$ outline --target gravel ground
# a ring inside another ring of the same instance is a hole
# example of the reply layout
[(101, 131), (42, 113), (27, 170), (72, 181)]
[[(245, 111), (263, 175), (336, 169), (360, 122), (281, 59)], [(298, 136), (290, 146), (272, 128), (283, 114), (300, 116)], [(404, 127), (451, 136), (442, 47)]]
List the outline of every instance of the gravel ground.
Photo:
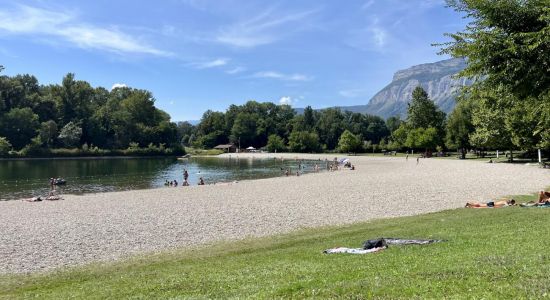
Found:
[[(80, 196), (66, 195), (65, 200), (31, 203), (20, 201), (0, 201), (0, 273), (28, 273), (98, 261), (108, 261), (136, 254), (254, 236), (262, 236), (288, 232), (299, 228), (333, 224), (343, 224), (379, 218), (412, 215), (460, 207), (468, 200), (487, 201), (503, 195), (532, 193), (550, 185), (550, 171), (531, 166), (483, 163), (479, 162), (435, 159), (420, 159), (418, 166), (415, 158), (351, 157), (352, 163), (356, 165), (356, 171), (345, 170), (308, 175), (244, 181), (237, 183), (92, 194)], [(261, 154), (239, 154), (244, 158), (268, 156)], [(327, 155), (300, 155), (304, 157), (324, 159)], [(297, 155), (284, 154), (289, 160)]]

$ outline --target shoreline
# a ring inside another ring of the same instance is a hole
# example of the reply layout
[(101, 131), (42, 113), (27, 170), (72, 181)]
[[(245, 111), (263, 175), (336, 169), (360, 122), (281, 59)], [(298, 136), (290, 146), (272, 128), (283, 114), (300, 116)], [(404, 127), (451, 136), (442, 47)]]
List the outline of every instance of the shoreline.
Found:
[(156, 158), (162, 159), (171, 158), (176, 159), (180, 156), (169, 155), (163, 156), (157, 156), (65, 156), (43, 157), (34, 157), (12, 158), (0, 158), (0, 161), (20, 161), (31, 160), (29, 161), (38, 160), (75, 160), (96, 159), (98, 160), (103, 159), (109, 160), (110, 159), (139, 159), (144, 158), (142, 159), (149, 158), (147, 159)]
[[(376, 219), (414, 215), (462, 207), (466, 201), (485, 201), (505, 195), (532, 193), (550, 185), (550, 171), (538, 168), (519, 165), (493, 164), (472, 161), (466, 164), (462, 161), (421, 159), (418, 165), (414, 159), (356, 156), (347, 156), (356, 167), (356, 171), (346, 170), (308, 174), (309, 176), (286, 176), (262, 179), (245, 180), (235, 183), (198, 186), (189, 189), (181, 188), (152, 189), (65, 196), (65, 200), (30, 203), (22, 201), (0, 201), (4, 222), (0, 230), (0, 259), (0, 274), (28, 273), (46, 271), (62, 267), (121, 259), (133, 255), (198, 246), (224, 240), (232, 240), (286, 233), (302, 228), (348, 224)], [(327, 159), (344, 156), (321, 154), (284, 154), (240, 153), (238, 158), (280, 158)]]

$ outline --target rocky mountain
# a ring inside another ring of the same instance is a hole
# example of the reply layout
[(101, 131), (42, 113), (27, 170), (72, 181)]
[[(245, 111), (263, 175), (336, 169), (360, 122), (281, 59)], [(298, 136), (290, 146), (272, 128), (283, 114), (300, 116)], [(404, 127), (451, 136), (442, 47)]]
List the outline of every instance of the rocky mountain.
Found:
[[(407, 104), (411, 99), (414, 88), (420, 85), (426, 90), (429, 96), (441, 109), (447, 113), (451, 112), (455, 104), (455, 98), (460, 88), (465, 85), (470, 85), (473, 81), (462, 78), (454, 78), (453, 76), (466, 67), (466, 59), (454, 58), (433, 63), (417, 65), (407, 69), (396, 72), (391, 83), (385, 87), (373, 97), (363, 109), (359, 109), (355, 106), (351, 108), (355, 111), (358, 111), (380, 116), (384, 118), (397, 115), (405, 116), (407, 112)], [(341, 109), (347, 110), (345, 106)]]

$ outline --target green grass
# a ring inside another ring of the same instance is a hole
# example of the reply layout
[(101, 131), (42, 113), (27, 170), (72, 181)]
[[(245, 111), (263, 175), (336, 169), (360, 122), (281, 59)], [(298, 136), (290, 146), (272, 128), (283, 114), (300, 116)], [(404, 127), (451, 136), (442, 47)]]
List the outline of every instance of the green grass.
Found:
[[(284, 235), (226, 243), (156, 255), (143, 256), (115, 263), (90, 265), (46, 274), (0, 277), (0, 298), (12, 299), (23, 298), (55, 299), (76, 298), (146, 299), (153, 298), (201, 299), (206, 298), (332, 298), (341, 297), (354, 299), (371, 298), (430, 298), (513, 299), (550, 297), (550, 254), (548, 250), (550, 209), (509, 207), (498, 209), (459, 209), (417, 216), (379, 220), (347, 226), (308, 229)], [(360, 247), (364, 240), (378, 237), (431, 238), (447, 240), (441, 243), (421, 246), (392, 246), (382, 252), (364, 255), (322, 254), (322, 250), (337, 246)], [(522, 201), (534, 200), (534, 196), (523, 196)]]
[(188, 147), (185, 147), (185, 150), (187, 154), (190, 154), (196, 156), (213, 156), (223, 154), (224, 152), (223, 150), (215, 149), (200, 149)]

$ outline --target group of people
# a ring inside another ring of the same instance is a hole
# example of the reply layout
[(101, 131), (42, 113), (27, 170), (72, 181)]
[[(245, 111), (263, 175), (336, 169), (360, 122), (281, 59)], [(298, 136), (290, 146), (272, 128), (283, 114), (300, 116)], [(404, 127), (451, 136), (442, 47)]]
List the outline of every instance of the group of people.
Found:
[(44, 197), (40, 196), (36, 196), (31, 198), (23, 199), (21, 200), (28, 202), (40, 202), (44, 200), (54, 201), (56, 200), (60, 200), (64, 199), (57, 193), (56, 187), (59, 183), (61, 179), (62, 180), (64, 184), (65, 181), (63, 179), (59, 178), (55, 178), (51, 177), (49, 181), (50, 187), (50, 191), (49, 191), (47, 196)]
[[(486, 203), (474, 202), (467, 202), (465, 206), (467, 208), (497, 208), (509, 206), (513, 206), (518, 205), (514, 199), (509, 200), (491, 201)], [(550, 192), (544, 191), (540, 191), (538, 195), (538, 200), (520, 204), (520, 206), (525, 207), (535, 207), (537, 206), (550, 207)]]
[[(187, 170), (188, 169), (184, 169), (183, 176), (183, 181), (181, 185), (182, 186), (190, 186), (188, 179), (189, 179), (189, 174)], [(178, 182), (175, 178), (173, 181), (169, 181), (167, 179), (164, 184), (166, 186), (176, 187), (178, 186)], [(205, 185), (205, 182), (202, 176), (199, 179), (198, 185)]]

